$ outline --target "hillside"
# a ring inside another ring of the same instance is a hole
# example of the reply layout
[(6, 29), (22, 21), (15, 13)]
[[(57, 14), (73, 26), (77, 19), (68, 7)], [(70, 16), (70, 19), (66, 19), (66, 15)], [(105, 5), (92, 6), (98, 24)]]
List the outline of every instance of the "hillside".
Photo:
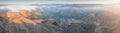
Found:
[(0, 33), (119, 33), (120, 29), (120, 25), (119, 27), (120, 21), (120, 12), (119, 7), (120, 9), (119, 5), (97, 5), (99, 4), (95, 5), (89, 4), (84, 6), (84, 4), (79, 5), (75, 4), (77, 5), (65, 5), (59, 4), (61, 5), (38, 5), (22, 6), (0, 6), (1, 7), (0, 10)]

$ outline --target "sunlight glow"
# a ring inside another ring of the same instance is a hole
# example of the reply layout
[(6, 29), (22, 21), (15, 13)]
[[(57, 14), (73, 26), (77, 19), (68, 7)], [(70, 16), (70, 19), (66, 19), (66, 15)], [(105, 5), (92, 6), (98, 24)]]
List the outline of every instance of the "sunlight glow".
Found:
[(0, 6), (0, 10), (1, 9), (7, 8), (14, 12), (18, 12), (18, 9), (24, 9), (28, 10), (33, 9), (38, 7), (36, 6), (26, 6), (18, 5), (20, 6), (16, 5), (18, 6), (14, 5), (9, 5), (11, 6)]

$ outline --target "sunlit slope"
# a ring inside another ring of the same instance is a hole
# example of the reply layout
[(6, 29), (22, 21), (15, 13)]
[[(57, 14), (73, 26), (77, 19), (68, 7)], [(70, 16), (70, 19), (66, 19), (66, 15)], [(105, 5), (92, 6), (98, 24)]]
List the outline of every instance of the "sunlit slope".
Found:
[[(4, 12), (6, 11), (1, 11), (0, 14), (0, 16), (4, 18), (10, 22), (7, 23), (11, 22), (10, 23), (20, 24), (23, 23), (27, 23), (32, 24), (41, 23), (39, 22), (43, 20), (38, 19), (40, 20), (31, 20), (31, 18), (35, 18), (37, 16), (35, 12), (37, 11), (32, 11), (23, 9), (19, 9), (21, 10), (17, 10), (20, 12), (14, 12), (8, 11)], [(41, 14), (38, 12), (36, 12), (40, 14), (39, 15)]]

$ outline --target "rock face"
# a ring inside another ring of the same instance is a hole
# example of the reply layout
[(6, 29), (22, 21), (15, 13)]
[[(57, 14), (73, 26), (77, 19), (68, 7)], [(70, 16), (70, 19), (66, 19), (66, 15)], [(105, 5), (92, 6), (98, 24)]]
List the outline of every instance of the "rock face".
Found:
[[(69, 9), (69, 8), (66, 7), (60, 6), (63, 7), (63, 8), (55, 8), (52, 6), (50, 7), (45, 8), (47, 9), (47, 12), (44, 8), (44, 11), (42, 11), (43, 9), (42, 10), (38, 8), (34, 9), (27, 10), (25, 9), (21, 9), (17, 10), (20, 12), (10, 12), (10, 10), (0, 10), (0, 33), (120, 33), (119, 30), (120, 32), (120, 25), (119, 27), (120, 21), (120, 11), (119, 9), (120, 7), (116, 7), (110, 6), (110, 8), (105, 6), (105, 9), (104, 6), (103, 7), (104, 9), (94, 10), (90, 8), (88, 9), (83, 9), (75, 8), (74, 10), (74, 7)], [(68, 5), (67, 5), (67, 6), (71, 7)], [(64, 7), (66, 8), (64, 10)], [(55, 9), (55, 11), (52, 10)], [(60, 9), (60, 11), (58, 10)]]

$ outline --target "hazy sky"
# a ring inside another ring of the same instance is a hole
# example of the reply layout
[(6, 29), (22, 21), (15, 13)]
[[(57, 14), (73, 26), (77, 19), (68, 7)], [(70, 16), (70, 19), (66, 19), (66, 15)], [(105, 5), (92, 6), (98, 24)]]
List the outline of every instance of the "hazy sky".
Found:
[(79, 3), (77, 4), (82, 3), (89, 3), (87, 4), (91, 3), (89, 4), (94, 3), (92, 4), (97, 3), (105, 4), (108, 3), (120, 3), (120, 0), (0, 0), (0, 3), (3, 4), (69, 4), (74, 3), (72, 4), (76, 3), (74, 4)]

